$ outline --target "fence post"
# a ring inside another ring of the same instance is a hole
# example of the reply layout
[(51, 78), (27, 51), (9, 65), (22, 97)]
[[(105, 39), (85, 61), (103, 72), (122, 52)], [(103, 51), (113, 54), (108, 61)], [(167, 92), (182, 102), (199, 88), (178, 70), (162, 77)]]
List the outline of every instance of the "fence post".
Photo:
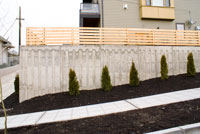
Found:
[(99, 41), (100, 39), (99, 44), (102, 45), (102, 28), (99, 28), (99, 35), (100, 33), (99, 38), (100, 36)]
[(129, 33), (127, 27), (126, 29), (126, 37), (127, 45), (129, 45)]
[(175, 47), (177, 44), (177, 30), (175, 30)]
[(198, 36), (199, 44), (200, 46), (200, 31), (196, 31), (198, 32)]
[(152, 30), (152, 45), (155, 45), (154, 40), (154, 30)]
[(74, 45), (74, 28), (72, 28), (72, 34), (71, 32), (72, 36), (71, 34), (72, 38), (72, 45)]
[(100, 28), (100, 44), (103, 45), (102, 38), (102, 28)]
[(46, 45), (45, 37), (46, 35), (45, 34), (46, 30), (44, 26), (43, 31), (43, 41), (42, 45)]
[(29, 28), (26, 28), (26, 45), (31, 45), (27, 42), (30, 41), (30, 35)]

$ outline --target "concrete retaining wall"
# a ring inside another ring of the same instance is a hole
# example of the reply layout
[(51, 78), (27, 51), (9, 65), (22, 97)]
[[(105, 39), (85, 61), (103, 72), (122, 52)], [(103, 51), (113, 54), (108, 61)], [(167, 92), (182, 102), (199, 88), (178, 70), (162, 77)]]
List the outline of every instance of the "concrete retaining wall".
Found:
[(20, 66), (19, 65), (15, 65), (15, 66), (8, 67), (1, 69), (0, 70), (0, 77), (2, 77), (6, 75), (16, 71), (19, 70)]
[(88, 90), (98, 88), (100, 88), (101, 83), (100, 82), (101, 72), (104, 65), (107, 65), (109, 69), (112, 83), (114, 85), (119, 85), (128, 83), (129, 79), (129, 71), (131, 66), (131, 62), (134, 61), (139, 73), (140, 80), (144, 80), (161, 76), (160, 75), (160, 60), (162, 55), (165, 54), (167, 58), (169, 73), (169, 75), (174, 75), (186, 73), (187, 56), (189, 52), (192, 52), (195, 60), (197, 71), (200, 71), (200, 47), (190, 47), (154, 46), (124, 46), (120, 45), (110, 46), (101, 46), (90, 45), (86, 46), (24, 46), (21, 48), (20, 79), (20, 102), (37, 96), (41, 96), (46, 94), (62, 92), (68, 91), (68, 74), (70, 68), (74, 69), (77, 75), (78, 80), (80, 84), (80, 90)]

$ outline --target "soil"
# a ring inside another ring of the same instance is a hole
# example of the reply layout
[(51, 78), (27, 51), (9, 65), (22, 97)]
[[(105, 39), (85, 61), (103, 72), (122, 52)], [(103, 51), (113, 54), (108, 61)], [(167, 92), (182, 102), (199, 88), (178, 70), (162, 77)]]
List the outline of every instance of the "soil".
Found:
[[(8, 134), (65, 134), (142, 134), (147, 132), (151, 132), (165, 129), (185, 125), (200, 122), (200, 99), (196, 100), (168, 105), (156, 107), (131, 111), (103, 116), (82, 119), (56, 123), (46, 124), (35, 126), (24, 127), (13, 129), (8, 129)], [(1, 130), (0, 133), (4, 133)]]
[[(199, 73), (194, 77), (188, 77), (184, 74), (176, 76), (170, 76), (168, 80), (162, 80), (159, 78), (152, 79), (140, 82), (140, 85), (137, 87), (132, 87), (127, 84), (128, 85), (122, 85), (113, 87), (113, 89), (109, 92), (105, 92), (100, 89), (90, 90), (86, 90), (80, 91), (80, 95), (78, 96), (70, 96), (68, 92), (63, 93), (51, 94), (40, 97), (38, 97), (22, 102), (24, 103), (19, 103), (18, 98), (18, 97), (15, 93), (8, 97), (4, 102), (7, 110), (7, 114), (10, 115), (20, 114), (27, 113), (42, 111), (49, 110), (80, 106), (92, 104), (96, 104), (101, 103), (114, 101), (133, 98), (152, 95), (157, 94), (175, 91), (194, 88), (200, 87), (200, 73)], [(3, 116), (3, 113), (1, 107), (0, 110), (0, 116)]]

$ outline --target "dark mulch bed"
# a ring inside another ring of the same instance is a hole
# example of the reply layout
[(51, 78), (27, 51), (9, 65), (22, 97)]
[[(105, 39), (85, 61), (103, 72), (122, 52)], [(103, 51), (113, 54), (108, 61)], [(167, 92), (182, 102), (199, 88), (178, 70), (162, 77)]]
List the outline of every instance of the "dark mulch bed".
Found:
[(200, 122), (200, 99), (196, 100), (185, 102), (156, 107), (151, 108), (132, 111), (96, 117), (63, 122), (47, 124), (36, 126), (32, 126), (13, 129), (8, 130), (8, 134), (65, 134), (120, 134), (141, 134), (154, 131), (175, 127), (195, 123)]
[[(28, 100), (22, 103), (18, 103), (18, 99), (16, 94), (13, 94), (5, 100), (5, 105), (8, 110), (8, 115), (27, 113), (47, 110), (58, 109), (72, 107), (81, 106), (90, 104), (94, 104), (114, 101), (145, 96), (175, 91), (187, 89), (200, 87), (200, 73), (199, 73), (194, 77), (187, 77), (186, 74), (176, 76), (172, 76), (167, 80), (162, 80), (159, 78), (152, 79), (144, 81), (142, 81), (138, 87), (132, 87), (128, 85), (114, 86), (111, 92), (105, 92), (99, 89), (87, 91), (81, 91), (79, 96), (71, 96), (67, 93), (69, 92), (64, 93), (52, 94), (34, 98), (30, 100)], [(1, 110), (0, 112), (0, 116), (3, 116), (3, 112)]]

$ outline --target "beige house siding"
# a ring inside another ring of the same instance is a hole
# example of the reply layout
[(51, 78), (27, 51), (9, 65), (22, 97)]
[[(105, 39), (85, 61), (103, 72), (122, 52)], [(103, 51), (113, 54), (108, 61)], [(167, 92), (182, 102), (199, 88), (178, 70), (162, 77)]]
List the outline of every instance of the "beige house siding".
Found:
[(191, 17), (193, 21), (196, 21), (196, 25), (195, 23), (191, 28), (191, 30), (194, 30), (195, 28), (195, 26), (200, 26), (200, 0), (175, 0), (175, 12), (176, 18), (175, 23), (182, 23), (186, 22), (186, 29), (188, 29), (188, 23), (187, 23), (190, 18), (189, 11), (191, 12)]
[[(175, 20), (161, 20), (145, 19), (141, 19), (140, 16), (140, 0), (128, 0), (124, 1), (118, 0), (104, 0), (103, 3), (103, 10), (104, 8), (103, 14), (104, 18), (103, 19), (104, 23), (104, 27), (115, 27), (136, 28), (150, 28), (155, 29), (158, 27), (161, 29), (176, 29), (176, 23), (185, 23), (185, 28), (188, 29), (189, 27), (188, 23), (187, 23), (190, 18), (189, 11), (191, 11), (191, 17), (194, 21), (198, 22), (192, 26), (190, 30), (194, 30), (195, 26), (200, 26), (200, 15), (199, 17), (200, 7), (199, 9), (200, 1), (198, 0), (175, 0)], [(123, 4), (127, 4), (128, 5), (128, 9), (123, 9)]]

